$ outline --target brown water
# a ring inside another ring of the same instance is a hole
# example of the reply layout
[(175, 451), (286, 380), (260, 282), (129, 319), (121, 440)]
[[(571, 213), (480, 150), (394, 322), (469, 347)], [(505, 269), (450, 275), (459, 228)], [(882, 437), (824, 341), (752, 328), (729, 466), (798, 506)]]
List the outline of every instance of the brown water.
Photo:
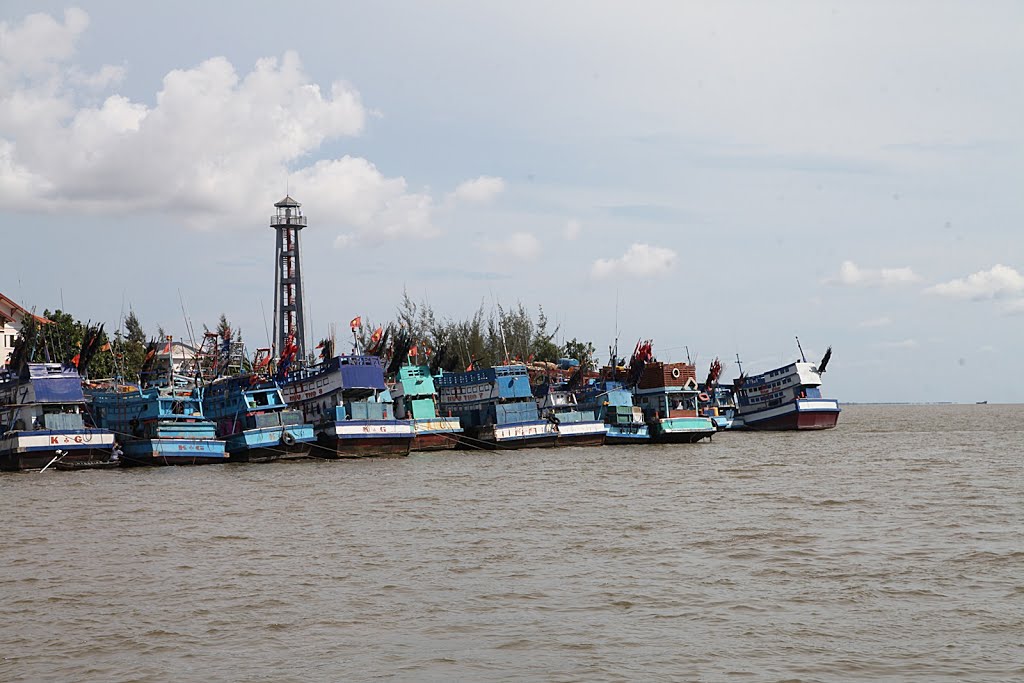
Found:
[(836, 430), (821, 433), (725, 434), (699, 445), (417, 455), (405, 460), (291, 463), (0, 475), (0, 508), (5, 522), (0, 544), (0, 680), (181, 681), (501, 680), (572, 681), (698, 680), (703, 681), (995, 681), (1024, 680), (1024, 406), (847, 407)]

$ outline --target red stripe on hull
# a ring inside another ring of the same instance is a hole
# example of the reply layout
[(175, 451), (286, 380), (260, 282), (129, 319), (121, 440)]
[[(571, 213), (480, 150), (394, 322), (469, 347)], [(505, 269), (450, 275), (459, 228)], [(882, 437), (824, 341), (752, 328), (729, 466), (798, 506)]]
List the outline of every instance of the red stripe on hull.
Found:
[(817, 430), (834, 428), (838, 422), (839, 412), (833, 411), (798, 411), (774, 418), (744, 425), (750, 430), (777, 431)]

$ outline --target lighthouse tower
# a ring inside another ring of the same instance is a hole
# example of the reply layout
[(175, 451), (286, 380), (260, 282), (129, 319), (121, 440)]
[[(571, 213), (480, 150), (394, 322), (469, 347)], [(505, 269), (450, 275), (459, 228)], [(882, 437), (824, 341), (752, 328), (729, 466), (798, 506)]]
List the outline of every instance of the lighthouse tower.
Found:
[(303, 297), (299, 238), (300, 230), (306, 226), (306, 217), (301, 214), (301, 204), (289, 196), (274, 204), (277, 213), (271, 217), (270, 225), (276, 232), (276, 244), (275, 313), (273, 342), (275, 346), (271, 353), (276, 356), (280, 354), (291, 337), (298, 348), (295, 360), (301, 362), (305, 360), (306, 344), (303, 314)]

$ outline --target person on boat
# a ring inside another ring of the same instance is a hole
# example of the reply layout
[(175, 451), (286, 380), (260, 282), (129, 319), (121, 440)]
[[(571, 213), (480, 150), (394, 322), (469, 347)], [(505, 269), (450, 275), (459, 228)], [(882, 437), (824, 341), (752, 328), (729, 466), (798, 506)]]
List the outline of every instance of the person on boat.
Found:
[(112, 446), (110, 461), (114, 462), (118, 461), (123, 454), (119, 442), (115, 440)]

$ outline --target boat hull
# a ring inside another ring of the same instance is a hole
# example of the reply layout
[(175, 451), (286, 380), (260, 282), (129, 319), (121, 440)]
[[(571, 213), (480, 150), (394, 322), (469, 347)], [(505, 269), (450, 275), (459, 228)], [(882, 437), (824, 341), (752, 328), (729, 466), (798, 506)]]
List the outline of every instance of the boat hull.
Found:
[(279, 426), (251, 429), (225, 437), (225, 447), (233, 462), (268, 462), (281, 459), (300, 459), (309, 457), (316, 438), (312, 426), (307, 424), (284, 427)]
[(129, 441), (124, 447), (122, 462), (124, 466), (198, 465), (223, 463), (231, 460), (223, 442), (215, 439), (159, 438)]
[(675, 418), (666, 418), (658, 420), (651, 425), (651, 441), (658, 443), (694, 443), (703, 439), (712, 437), (717, 430), (711, 419), (704, 417), (680, 417)]
[(770, 431), (797, 431), (830, 429), (836, 426), (841, 410), (837, 401), (832, 399), (801, 399), (789, 404), (771, 409), (742, 416), (742, 429)]
[(606, 431), (603, 422), (591, 421), (569, 423), (564, 422), (558, 425), (558, 435), (556, 441), (556, 446), (602, 446), (606, 440)]
[(321, 428), (318, 434), (318, 448), (312, 450), (312, 456), (325, 459), (343, 459), (373, 457), (403, 457), (408, 455), (411, 449), (413, 438), (413, 430), (409, 423), (396, 420), (350, 420), (331, 423)]
[(606, 425), (606, 433), (605, 444), (612, 445), (632, 445), (650, 443), (650, 435), (648, 426), (645, 424), (628, 426), (618, 425)]
[(40, 469), (48, 464), (58, 455), (64, 453), (62, 460), (75, 461), (105, 461), (109, 459), (115, 436), (106, 430), (40, 430), (29, 432), (15, 432), (0, 440), (0, 470), (9, 471)]
[(530, 422), (499, 425), (488, 425), (467, 430), (466, 438), (462, 439), (464, 447), (473, 448), (482, 448), (492, 450), (513, 450), (529, 448), (546, 448), (556, 446), (558, 435), (553, 424), (546, 420), (539, 420)]
[(414, 434), (411, 450), (415, 451), (433, 451), (455, 449), (459, 442), (459, 436), (463, 431), (457, 418), (424, 418), (411, 420)]
[(413, 440), (411, 448), (412, 451), (434, 451), (455, 449), (458, 444), (460, 432), (417, 433)]

